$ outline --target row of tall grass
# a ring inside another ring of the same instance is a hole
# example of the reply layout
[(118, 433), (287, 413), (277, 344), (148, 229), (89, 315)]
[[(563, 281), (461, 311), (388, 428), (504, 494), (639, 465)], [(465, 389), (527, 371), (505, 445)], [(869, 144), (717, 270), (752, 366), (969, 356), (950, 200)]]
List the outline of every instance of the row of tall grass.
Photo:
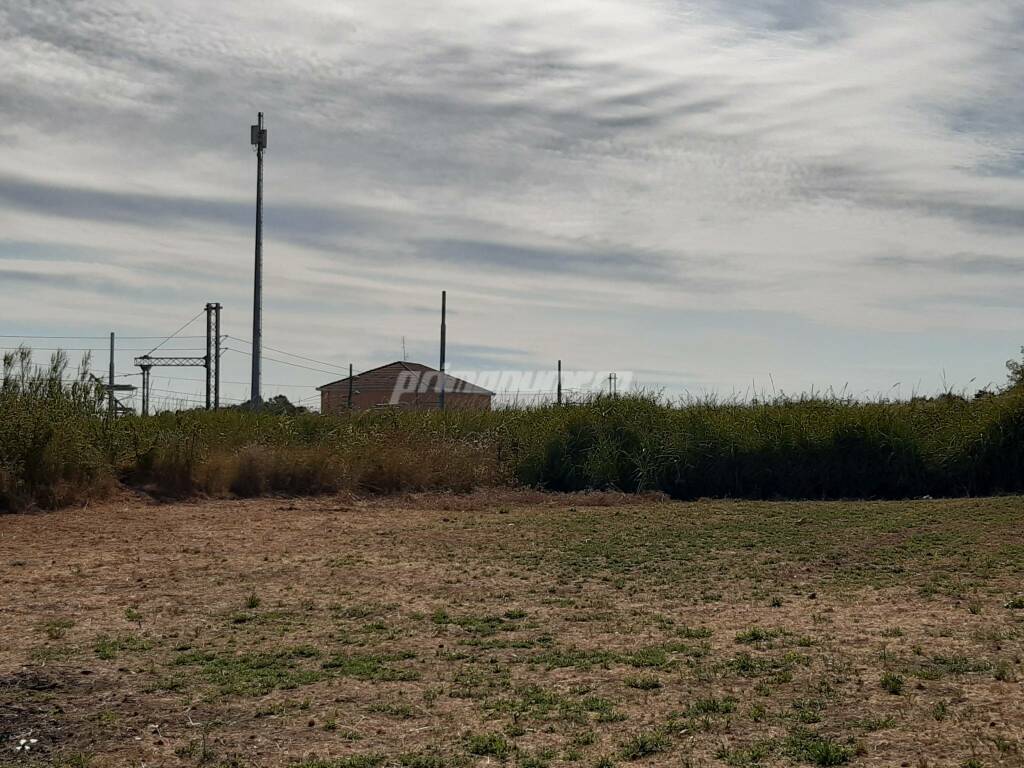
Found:
[(7, 357), (0, 395), (0, 508), (55, 507), (105, 494), (120, 482), (170, 497), (325, 493), (347, 490), (378, 493), (439, 489), (462, 491), (478, 487), (517, 484), (559, 491), (601, 489), (660, 491), (674, 498), (894, 498), (990, 494), (1024, 491), (1024, 393), (1019, 389), (973, 399), (951, 396), (902, 402), (860, 402), (837, 398), (780, 398), (758, 403), (702, 401), (667, 403), (654, 396), (603, 397), (569, 405), (489, 411), (410, 412), (378, 411), (350, 415), (278, 414), (240, 410), (192, 411), (106, 420), (99, 390), (83, 371), (69, 380), (66, 360), (58, 354), (49, 366), (36, 370), (25, 355)]

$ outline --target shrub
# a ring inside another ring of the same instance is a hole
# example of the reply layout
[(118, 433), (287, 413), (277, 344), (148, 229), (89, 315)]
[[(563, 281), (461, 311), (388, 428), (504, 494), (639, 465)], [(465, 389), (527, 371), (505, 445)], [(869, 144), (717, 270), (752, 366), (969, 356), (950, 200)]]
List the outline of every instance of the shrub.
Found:
[(3, 356), (3, 380), (0, 386), (0, 511), (15, 511), (33, 505), (45, 508), (55, 508), (107, 493), (113, 486), (113, 471), (105, 448), (110, 432), (100, 412), (100, 391), (88, 375), (88, 357), (84, 358), (75, 379), (67, 381), (67, 357), (59, 352), (53, 355), (47, 367), (32, 366), (30, 350), (23, 347)]

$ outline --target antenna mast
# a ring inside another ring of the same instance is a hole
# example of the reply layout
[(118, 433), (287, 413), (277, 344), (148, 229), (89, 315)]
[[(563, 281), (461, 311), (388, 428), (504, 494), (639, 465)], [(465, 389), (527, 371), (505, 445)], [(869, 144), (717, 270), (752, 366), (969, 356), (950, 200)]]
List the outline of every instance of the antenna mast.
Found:
[(251, 126), (251, 144), (256, 148), (257, 158), (257, 195), (255, 237), (254, 300), (252, 344), (251, 405), (258, 406), (261, 402), (261, 347), (262, 325), (262, 207), (263, 185), (263, 154), (267, 144), (267, 131), (264, 127), (263, 113), (259, 111), (257, 124)]

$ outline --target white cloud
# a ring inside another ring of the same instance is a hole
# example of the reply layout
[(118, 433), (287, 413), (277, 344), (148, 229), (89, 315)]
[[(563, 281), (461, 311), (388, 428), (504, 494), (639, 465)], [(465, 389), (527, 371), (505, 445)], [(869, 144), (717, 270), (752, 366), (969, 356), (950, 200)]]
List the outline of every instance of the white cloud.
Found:
[[(1015, 350), (1012, 310), (1001, 297), (1024, 284), (1023, 272), (982, 270), (962, 253), (1013, 263), (1024, 244), (1024, 200), (1017, 86), (1024, 71), (1024, 14), (1014, 2), (717, 3), (609, 0), (532, 0), (511, 4), (449, 0), (442, 2), (141, 3), (98, 0), (85, 6), (52, 1), (0, 3), (0, 96), (7, 122), (0, 130), (0, 219), (9, 245), (0, 244), (0, 269), (23, 277), (0, 281), (0, 300), (18, 305), (23, 332), (66, 316), (46, 309), (76, 291), (82, 326), (170, 329), (209, 299), (231, 302), (225, 317), (242, 336), (248, 321), (253, 164), (246, 131), (258, 108), (267, 112), (267, 339), (305, 354), (372, 366), (405, 335), (432, 356), (435, 319), (427, 313), (442, 286), (452, 290), (455, 331), (466, 344), (525, 350), (538, 362), (572, 354), (582, 366), (681, 371), (664, 383), (744, 388), (754, 370), (779, 372), (788, 390), (850, 378), (858, 389), (886, 389), (891, 372), (910, 366), (934, 389), (943, 367), (954, 382), (1000, 376), (1001, 360)], [(60, 263), (17, 255), (10, 242), (91, 250)], [(788, 337), (780, 351), (756, 312), (780, 318)], [(965, 350), (951, 333), (965, 327), (989, 340)], [(815, 346), (830, 340), (849, 355), (844, 361), (824, 359)], [(919, 338), (920, 353), (892, 341), (893, 332)], [(33, 301), (24, 302), (24, 271), (34, 272)]]

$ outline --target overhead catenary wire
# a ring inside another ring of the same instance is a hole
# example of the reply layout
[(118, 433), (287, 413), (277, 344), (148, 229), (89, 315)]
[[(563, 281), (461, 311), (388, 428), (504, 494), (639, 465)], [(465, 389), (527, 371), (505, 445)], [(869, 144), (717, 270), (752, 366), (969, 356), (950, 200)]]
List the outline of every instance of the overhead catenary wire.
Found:
[[(109, 339), (109, 335), (99, 336), (77, 335), (38, 335), (16, 334), (0, 334), (0, 338), (25, 339), (63, 339), (86, 340), (104, 340)], [(165, 336), (132, 336), (120, 335), (116, 338), (123, 340), (148, 340), (165, 339)], [(180, 339), (194, 339), (205, 338), (205, 336), (197, 335), (174, 336)]]
[(168, 341), (186, 328), (206, 312), (205, 307), (186, 323), (150, 350), (146, 355), (150, 355), (162, 346)]
[[(103, 347), (33, 347), (29, 348), (33, 351), (48, 351), (52, 352), (59, 351), (69, 352), (74, 351), (109, 351), (109, 346)], [(205, 348), (192, 348), (176, 347), (167, 351), (183, 352), (188, 351), (204, 351)], [(129, 352), (144, 351), (148, 348), (118, 348), (116, 352)], [(23, 347), (0, 346), (0, 350), (15, 351)]]
[[(337, 364), (300, 355), (276, 348), (263, 343), (262, 347), (278, 353), (326, 366), (338, 368), (343, 371), (347, 371), (347, 365), (344, 366)], [(224, 338), (230, 338), (250, 345), (251, 347), (252, 342), (243, 338), (235, 336), (229, 336)]]
[[(312, 384), (282, 383), (268, 383), (264, 382), (264, 386), (273, 387), (308, 388), (315, 388), (320, 385)], [(198, 383), (204, 383), (205, 380), (199, 379), (180, 377), (164, 376), (160, 375), (158, 379), (172, 381)], [(231, 380), (222, 380), (221, 384), (249, 385), (249, 381)], [(119, 377), (136, 376), (142, 375), (136, 372), (135, 374), (118, 374)]]
[[(205, 400), (203, 400), (201, 395), (197, 393), (184, 392), (156, 387), (150, 386), (150, 392), (159, 392), (172, 395), (178, 395), (187, 400), (198, 403), (205, 404)], [(246, 399), (229, 397), (222, 395), (222, 399), (230, 400), (236, 403), (243, 403), (247, 401)]]
[[(263, 354), (262, 359), (287, 365), (333, 376), (339, 375), (337, 371), (331, 371), (314, 368), (296, 363), (275, 358), (271, 358), (264, 355)], [(226, 348), (227, 351), (234, 351), (251, 357), (252, 353), (236, 348)]]

